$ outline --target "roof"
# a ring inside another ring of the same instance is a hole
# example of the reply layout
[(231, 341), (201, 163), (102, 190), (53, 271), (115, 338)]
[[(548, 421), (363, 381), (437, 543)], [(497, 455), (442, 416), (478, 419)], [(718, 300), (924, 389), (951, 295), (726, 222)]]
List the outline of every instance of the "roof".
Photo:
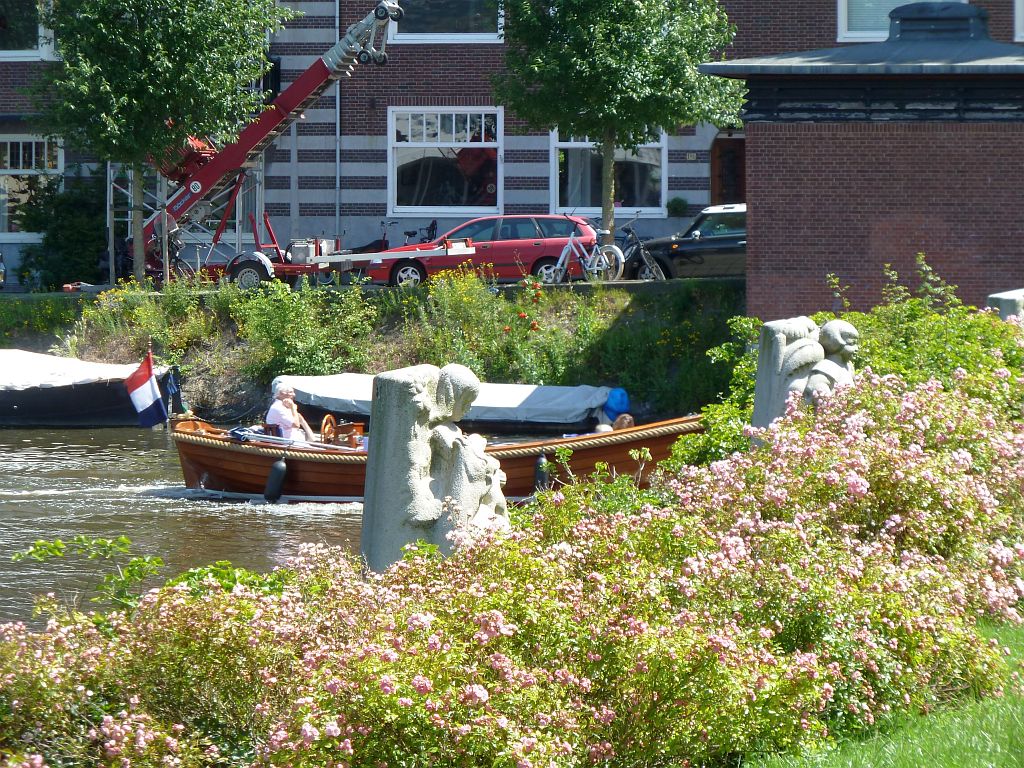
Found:
[(983, 8), (959, 2), (921, 2), (897, 7), (890, 12), (890, 34), (886, 41), (702, 64), (699, 68), (702, 73), (740, 79), (760, 76), (829, 75), (1024, 75), (1024, 46), (992, 41), (987, 30), (988, 12)]

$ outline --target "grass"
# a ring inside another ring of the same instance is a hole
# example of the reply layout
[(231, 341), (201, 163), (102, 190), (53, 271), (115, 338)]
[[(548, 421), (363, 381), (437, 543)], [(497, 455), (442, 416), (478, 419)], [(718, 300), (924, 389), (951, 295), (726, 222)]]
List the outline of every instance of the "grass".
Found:
[[(742, 768), (1007, 768), (1024, 767), (1024, 698), (1019, 691), (1007, 693), (1004, 698), (970, 703), (962, 707), (925, 716), (895, 720), (883, 731), (863, 740), (843, 743), (832, 749), (809, 755), (776, 757), (746, 761)], [(984, 627), (985, 634), (1008, 648), (1018, 673), (1024, 663), (1024, 627)]]

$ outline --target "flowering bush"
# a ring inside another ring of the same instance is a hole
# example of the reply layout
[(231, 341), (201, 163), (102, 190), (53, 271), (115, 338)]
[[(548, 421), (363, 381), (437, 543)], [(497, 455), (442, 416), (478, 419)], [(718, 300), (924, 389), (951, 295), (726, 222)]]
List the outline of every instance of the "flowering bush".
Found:
[(512, 766), (727, 765), (749, 754), (797, 749), (863, 730), (894, 713), (924, 711), (967, 696), (1000, 694), (1005, 670), (1000, 652), (975, 632), (978, 613), (1016, 621), (1022, 595), (1022, 437), (986, 404), (931, 382), (918, 387), (870, 374), (823, 405), (816, 420), (800, 408), (762, 434), (760, 447), (704, 467), (685, 468), (642, 492), (626, 477), (565, 485), (515, 513), (511, 534), (463, 545), (447, 560), (417, 548), (383, 575), (362, 578), (359, 562), (329, 548), (308, 546), (270, 590), (237, 581), (228, 589), (212, 576), (148, 592), (131, 616), (109, 616), (102, 631), (81, 615), (56, 613), (45, 633), (7, 626), (0, 646), (0, 749), (16, 754), (15, 764), (364, 766), (477, 765)]
[[(1019, 388), (998, 385), (1000, 381), (1024, 382), (1024, 339), (1019, 318), (1006, 323), (995, 313), (963, 305), (955, 295), (955, 288), (944, 283), (919, 254), (917, 267), (920, 284), (913, 293), (902, 284), (896, 272), (886, 269), (882, 303), (865, 313), (844, 311), (839, 317), (852, 323), (861, 333), (860, 349), (854, 361), (856, 369), (870, 368), (879, 374), (897, 374), (914, 385), (933, 378), (994, 404), (999, 412), (1016, 419), (1024, 415)], [(722, 401), (703, 407), (705, 433), (682, 437), (675, 451), (676, 466), (714, 461), (746, 446), (743, 427), (750, 422), (755, 385), (758, 336), (761, 322), (753, 318), (737, 317), (729, 320), (733, 340), (707, 352), (715, 361), (732, 367), (731, 385)], [(821, 312), (813, 317), (821, 325), (834, 315)], [(837, 288), (837, 296), (842, 297), (842, 288)]]

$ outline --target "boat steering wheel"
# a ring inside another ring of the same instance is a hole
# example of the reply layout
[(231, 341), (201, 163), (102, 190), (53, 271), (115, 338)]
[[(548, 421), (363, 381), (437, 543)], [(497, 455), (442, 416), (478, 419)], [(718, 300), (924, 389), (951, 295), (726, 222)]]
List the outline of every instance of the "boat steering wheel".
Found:
[(335, 417), (331, 414), (326, 414), (322, 420), (320, 428), (320, 441), (324, 443), (331, 444), (335, 442), (337, 435), (337, 423)]

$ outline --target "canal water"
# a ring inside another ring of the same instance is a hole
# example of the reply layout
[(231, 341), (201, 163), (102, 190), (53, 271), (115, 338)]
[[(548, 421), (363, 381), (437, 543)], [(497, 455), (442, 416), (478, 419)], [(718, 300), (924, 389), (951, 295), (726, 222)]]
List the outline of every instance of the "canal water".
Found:
[(161, 556), (166, 564), (160, 575), (169, 578), (191, 568), (227, 559), (237, 566), (265, 572), (287, 560), (305, 542), (333, 544), (358, 553), (361, 511), (358, 504), (275, 504), (210, 500), (184, 487), (176, 451), (166, 430), (124, 429), (0, 430), (0, 622), (31, 619), (35, 595), (53, 592), (58, 599), (88, 608), (93, 587), (113, 566), (69, 557), (40, 563), (30, 559), (12, 562), (12, 555), (38, 539), (62, 539), (66, 543), (78, 535), (110, 538), (127, 535), (136, 553)]

